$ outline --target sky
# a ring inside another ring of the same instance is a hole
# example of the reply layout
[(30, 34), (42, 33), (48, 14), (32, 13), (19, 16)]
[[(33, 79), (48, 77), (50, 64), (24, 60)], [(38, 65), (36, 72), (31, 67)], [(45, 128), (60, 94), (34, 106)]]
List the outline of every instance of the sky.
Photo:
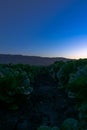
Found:
[(0, 3), (0, 54), (16, 54), (29, 55), (47, 57), (56, 57), (77, 58), (87, 58), (87, 0), (1, 0)]

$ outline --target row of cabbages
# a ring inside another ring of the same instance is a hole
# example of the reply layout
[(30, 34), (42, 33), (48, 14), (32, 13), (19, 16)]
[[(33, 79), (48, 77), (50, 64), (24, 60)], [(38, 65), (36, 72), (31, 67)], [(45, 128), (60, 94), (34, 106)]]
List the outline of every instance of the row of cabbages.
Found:
[(12, 109), (18, 109), (18, 103), (17, 105), (18, 99), (20, 103), (21, 98), (25, 98), (23, 99), (29, 98), (30, 95), (33, 90), (33, 83), (37, 74), (39, 71), (40, 70), (36, 67), (27, 65), (23, 65), (19, 64), (20, 65), (0, 65), (0, 100), (3, 101), (8, 104), (9, 108)]
[(62, 89), (65, 89), (66, 92), (68, 97), (70, 98), (74, 98), (76, 101), (76, 107), (78, 111), (78, 115), (80, 124), (82, 129), (80, 130), (84, 130), (87, 129), (87, 59), (82, 59), (78, 60), (74, 60), (66, 62), (61, 62), (63, 61), (57, 62), (49, 67), (52, 69), (49, 69), (50, 74), (53, 78), (58, 83), (58, 87)]
[[(22, 97), (24, 98), (29, 97), (29, 96), (33, 90), (33, 84), (35, 80), (36, 77), (37, 81), (39, 76), (43, 75), (42, 77), (42, 79), (44, 75), (48, 75), (49, 78), (50, 76), (57, 85), (58, 83), (58, 87), (64, 89), (65, 89), (66, 92), (69, 98), (75, 98), (77, 104), (76, 107), (78, 111), (78, 115), (80, 124), (82, 129), (79, 130), (83, 130), (87, 129), (87, 59), (82, 59), (78, 60), (73, 60), (65, 62), (62, 61), (56, 62), (53, 64), (47, 67), (42, 67), (38, 66), (38, 67), (26, 65), (0, 65), (0, 100), (1, 100), (11, 105), (8, 106), (12, 109), (18, 109), (18, 103), (17, 105), (18, 99), (20, 102)], [(48, 80), (50, 78), (46, 79)]]

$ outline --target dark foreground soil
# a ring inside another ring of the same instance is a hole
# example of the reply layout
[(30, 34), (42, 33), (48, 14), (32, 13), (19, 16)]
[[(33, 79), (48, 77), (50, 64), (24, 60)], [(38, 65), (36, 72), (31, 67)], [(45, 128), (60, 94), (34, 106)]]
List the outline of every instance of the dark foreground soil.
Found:
[(49, 83), (38, 83), (40, 84), (36, 84), (29, 100), (25, 103), (21, 104), (21, 109), (15, 112), (13, 111), (9, 111), (5, 109), (1, 106), (0, 109), (0, 130), (37, 130), (37, 126), (38, 127), (41, 125), (56, 126), (60, 127), (61, 124), (64, 120), (65, 119), (69, 117), (74, 117), (72, 118), (78, 119), (77, 111), (76, 111), (75, 107), (75, 103), (74, 99), (69, 99), (64, 91), (65, 90), (58, 89), (55, 84)]

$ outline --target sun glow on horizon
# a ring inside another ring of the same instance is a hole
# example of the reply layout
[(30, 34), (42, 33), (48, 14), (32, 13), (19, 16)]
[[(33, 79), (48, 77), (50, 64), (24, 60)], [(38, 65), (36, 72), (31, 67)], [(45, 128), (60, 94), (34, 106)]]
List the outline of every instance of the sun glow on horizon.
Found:
[[(58, 41), (58, 45), (56, 41), (56, 47), (51, 48), (54, 49), (52, 51), (53, 53), (49, 53), (52, 55), (53, 54), (53, 56), (57, 56), (66, 57), (73, 59), (73, 58), (77, 59), (82, 58), (87, 58), (87, 37), (85, 36), (78, 36), (80, 37), (76, 37), (64, 40)], [(62, 51), (56, 51), (60, 49)], [(60, 42), (60, 47), (59, 45)], [(65, 48), (64, 46), (65, 44)]]

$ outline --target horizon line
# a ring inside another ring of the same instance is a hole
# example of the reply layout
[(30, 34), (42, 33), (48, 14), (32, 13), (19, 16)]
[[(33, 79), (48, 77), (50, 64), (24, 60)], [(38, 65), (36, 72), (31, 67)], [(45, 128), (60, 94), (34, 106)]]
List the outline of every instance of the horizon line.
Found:
[(37, 56), (33, 55), (21, 54), (16, 53), (18, 54), (5, 53), (0, 53), (0, 55), (10, 55), (23, 56), (35, 57), (46, 58), (61, 58), (74, 60), (77, 59), (75, 60), (82, 59), (87, 59), (86, 57), (82, 58), (83, 57), (76, 58), (64, 57), (58, 56), (60, 57), (53, 56), (55, 57), (49, 56), (43, 56), (35, 55)]

